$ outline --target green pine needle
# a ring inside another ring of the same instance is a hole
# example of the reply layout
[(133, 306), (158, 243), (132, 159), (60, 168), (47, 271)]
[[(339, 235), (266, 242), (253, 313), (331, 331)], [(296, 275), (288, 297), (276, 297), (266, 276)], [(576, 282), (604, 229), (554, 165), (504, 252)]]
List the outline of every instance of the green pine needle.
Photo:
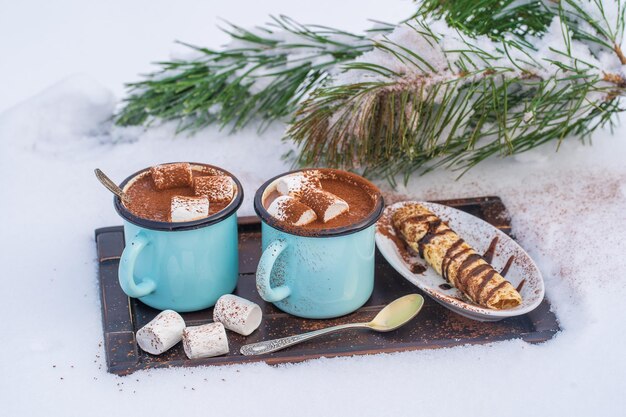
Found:
[[(362, 36), (327, 27), (300, 24), (282, 15), (264, 27), (248, 30), (229, 24), (225, 30), (233, 39), (226, 49), (218, 51), (188, 45), (196, 54), (196, 58), (157, 63), (159, 70), (128, 86), (129, 94), (115, 121), (120, 125), (148, 125), (156, 121), (177, 120), (179, 131), (191, 131), (214, 124), (235, 130), (261, 119), (261, 129), (273, 121), (292, 117), (286, 138), (298, 146), (297, 164), (308, 166), (330, 166), (359, 171), (366, 175), (387, 177), (393, 184), (395, 178), (446, 167), (458, 170), (461, 174), (487, 158), (513, 155), (553, 141), (557, 149), (565, 138), (574, 136), (586, 141), (594, 130), (613, 123), (615, 115), (624, 110), (618, 103), (626, 88), (626, 80), (620, 71), (595, 67), (612, 55), (626, 66), (626, 57), (620, 48), (625, 26), (625, 7), (620, 0), (420, 0), (415, 16), (401, 23), (421, 37), (422, 45), (438, 48), (445, 35), (434, 32), (429, 22), (444, 20), (462, 41), (457, 46), (443, 52), (449, 68), (438, 68), (427, 52), (396, 43), (388, 36), (398, 25), (380, 24)], [(562, 30), (563, 48), (553, 45), (548, 56), (538, 54), (536, 40), (553, 29), (556, 21)], [(365, 53), (374, 50), (387, 56), (390, 63), (369, 60)], [(482, 49), (486, 39), (498, 47)], [(591, 56), (575, 55), (588, 47)]]
[[(612, 117), (619, 111), (618, 96), (624, 92), (624, 79), (620, 74), (598, 76), (598, 69), (574, 56), (570, 50), (554, 51), (563, 59), (538, 61), (531, 57), (536, 50), (527, 43), (512, 39), (502, 40), (497, 54), (480, 50), (469, 37), (464, 42), (470, 47), (465, 51), (443, 51), (448, 55), (449, 69), (443, 72), (423, 63), (429, 60), (389, 42), (374, 47), (388, 53), (388, 59), (414, 65), (413, 73), (398, 74), (379, 65), (366, 62), (347, 66), (348, 70), (368, 73), (379, 81), (323, 86), (298, 109), (287, 135), (299, 146), (299, 164), (306, 166), (328, 165), (363, 172), (368, 175), (386, 177), (392, 181), (400, 174), (407, 178), (414, 172), (425, 173), (440, 167), (448, 167), (463, 172), (491, 156), (507, 156), (522, 152), (551, 141), (558, 143), (572, 135), (585, 139), (593, 130), (612, 121)], [(440, 38), (436, 35), (415, 28), (416, 35), (435, 41)], [(520, 61), (520, 56), (532, 61), (537, 73), (529, 72), (527, 62)], [(417, 19), (410, 28), (427, 27), (427, 22)], [(569, 32), (565, 30), (566, 44), (570, 46)], [(539, 69), (552, 68), (549, 76)]]
[[(176, 120), (179, 124), (179, 131), (190, 129), (194, 130), (213, 124), (230, 127), (234, 130), (244, 127), (252, 120), (259, 118), (267, 122), (290, 115), (302, 98), (324, 82), (330, 69), (372, 48), (366, 37), (327, 27), (302, 25), (285, 16), (273, 18), (271, 24), (253, 31), (230, 24), (225, 30), (232, 38), (234, 45), (222, 52), (185, 44), (199, 55), (196, 59), (156, 63), (161, 70), (146, 76), (145, 80), (128, 84), (129, 94), (125, 101), (125, 106), (116, 117), (116, 123), (123, 126), (132, 125), (145, 125), (157, 120), (161, 121)], [(381, 26), (377, 30), (382, 31), (389, 30), (391, 26)]]

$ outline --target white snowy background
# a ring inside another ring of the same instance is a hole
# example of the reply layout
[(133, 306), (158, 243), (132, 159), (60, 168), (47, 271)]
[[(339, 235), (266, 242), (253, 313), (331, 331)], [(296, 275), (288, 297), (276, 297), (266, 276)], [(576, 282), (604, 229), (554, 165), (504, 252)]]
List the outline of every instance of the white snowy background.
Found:
[(248, 195), (239, 215), (252, 214), (251, 195), (264, 180), (289, 168), (280, 157), (290, 146), (280, 141), (284, 126), (276, 125), (260, 136), (251, 128), (233, 135), (210, 128), (190, 137), (174, 136), (172, 125), (145, 130), (113, 128), (108, 120), (123, 94), (123, 83), (150, 69), (149, 62), (169, 57), (175, 38), (216, 48), (227, 40), (216, 28), (220, 17), (247, 27), (267, 21), (267, 15), (283, 13), (305, 23), (319, 23), (359, 32), (368, 26), (367, 18), (393, 22), (408, 16), (415, 7), (408, 0), (364, 1), (198, 1), (17, 1), (1, 0), (0, 13), (0, 416), (208, 415), (337, 416), (503, 415), (508, 416), (622, 416), (626, 414), (626, 317), (623, 306), (626, 299), (626, 128), (597, 132), (591, 147), (567, 138), (556, 154), (554, 143), (515, 158), (489, 160), (455, 182), (456, 173), (441, 171), (415, 178), (397, 192), (421, 199), (500, 195), (511, 212), (515, 235), (543, 270), (548, 295), (564, 330), (548, 343), (533, 345), (518, 341), (418, 352), (317, 360), (301, 364), (269, 367), (265, 364), (147, 371), (120, 378), (105, 372), (93, 229), (119, 223), (108, 193), (95, 180), (92, 169), (99, 167), (119, 181), (140, 168), (167, 161), (192, 160), (217, 164), (237, 174)]

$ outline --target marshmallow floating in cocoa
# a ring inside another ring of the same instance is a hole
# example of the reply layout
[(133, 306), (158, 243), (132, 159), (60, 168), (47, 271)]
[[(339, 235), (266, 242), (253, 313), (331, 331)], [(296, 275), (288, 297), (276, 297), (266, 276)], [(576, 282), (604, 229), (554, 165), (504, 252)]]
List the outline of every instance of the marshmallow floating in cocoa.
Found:
[(248, 300), (231, 294), (227, 294), (219, 298), (214, 308), (213, 315), (213, 321), (221, 323), (228, 329), (244, 336), (248, 336), (259, 327), (262, 317), (262, 311), (258, 305)]
[(150, 169), (150, 172), (155, 186), (157, 190), (162, 190), (180, 187), (191, 187), (193, 183), (193, 178), (191, 166), (189, 163), (174, 163), (170, 164), (164, 164), (155, 166)]
[(283, 195), (290, 195), (295, 196), (304, 189), (309, 188), (316, 188), (321, 189), (321, 183), (318, 177), (315, 173), (315, 171), (310, 171), (305, 174), (303, 173), (296, 173), (285, 176), (277, 180), (276, 188), (279, 193)]
[(172, 196), (171, 200), (170, 221), (173, 222), (183, 222), (197, 220), (208, 216), (209, 212), (209, 200), (205, 197)]
[(228, 341), (223, 323), (217, 323), (211, 323), (203, 325), (190, 327), (186, 327), (183, 331), (182, 337), (184, 350), (189, 359), (193, 359), (211, 357), (229, 353)]
[(303, 226), (315, 221), (317, 217), (315, 212), (311, 208), (297, 200), (296, 198), (289, 196), (279, 196), (271, 203), (267, 210), (270, 215), (279, 220), (294, 226)]
[(207, 197), (211, 203), (225, 203), (230, 201), (233, 197), (235, 190), (234, 182), (230, 176), (224, 175), (218, 175), (214, 176), (198, 177), (194, 178), (193, 186), (195, 195)]
[(320, 219), (325, 223), (349, 210), (349, 206), (347, 202), (335, 195), (319, 188), (310, 188), (306, 187), (298, 195), (300, 202), (311, 208)]
[(168, 350), (182, 340), (183, 331), (185, 327), (185, 323), (183, 319), (179, 314), (172, 310), (165, 310), (160, 313), (151, 321), (137, 331), (136, 338), (138, 344), (141, 349), (151, 354), (158, 355)]

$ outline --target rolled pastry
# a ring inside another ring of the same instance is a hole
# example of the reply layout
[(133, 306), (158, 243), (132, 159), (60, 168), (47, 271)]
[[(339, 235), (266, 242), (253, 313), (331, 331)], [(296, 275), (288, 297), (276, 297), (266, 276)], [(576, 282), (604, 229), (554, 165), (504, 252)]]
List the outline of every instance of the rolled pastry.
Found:
[(165, 310), (160, 313), (151, 321), (137, 331), (136, 338), (138, 344), (141, 349), (153, 355), (158, 355), (166, 351), (181, 341), (185, 323), (182, 317), (176, 312), (172, 310)]
[(259, 327), (262, 317), (262, 311), (258, 305), (248, 300), (231, 294), (227, 294), (219, 298), (214, 308), (213, 317), (213, 321), (221, 323), (228, 329), (246, 337)]
[(410, 247), (416, 251), (447, 281), (462, 292), (472, 301), (482, 306), (495, 309), (506, 309), (515, 307), (521, 304), (522, 298), (515, 288), (445, 223), (433, 213), (419, 204), (409, 204), (395, 211), (392, 216), (393, 225)]
[(173, 163), (171, 164), (164, 164), (155, 166), (150, 169), (151, 174), (155, 187), (159, 190), (181, 187), (191, 187), (193, 182), (193, 177), (190, 163)]
[(346, 201), (331, 193), (321, 189), (315, 188), (304, 188), (300, 193), (295, 194), (300, 201), (301, 202), (311, 208), (320, 220), (321, 219), (325, 223), (349, 210), (349, 206)]
[(195, 177), (193, 186), (195, 195), (207, 197), (211, 203), (224, 203), (228, 202), (233, 198), (234, 192), (234, 182), (230, 176), (224, 175), (219, 175), (217, 176)]
[(193, 359), (217, 356), (229, 353), (228, 341), (223, 323), (210, 323), (203, 325), (184, 328), (182, 337), (184, 350), (189, 359)]
[(317, 216), (313, 210), (293, 197), (289, 196), (279, 196), (272, 202), (268, 208), (268, 213), (278, 220), (282, 221), (294, 226), (304, 226), (316, 220)]

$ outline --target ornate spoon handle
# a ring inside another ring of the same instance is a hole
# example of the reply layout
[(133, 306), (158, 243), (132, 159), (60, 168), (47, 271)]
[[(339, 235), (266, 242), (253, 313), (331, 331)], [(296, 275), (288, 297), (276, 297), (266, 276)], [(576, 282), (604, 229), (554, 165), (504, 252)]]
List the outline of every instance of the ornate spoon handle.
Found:
[(118, 186), (105, 174), (99, 169), (94, 170), (96, 176), (101, 183), (110, 191), (122, 199), (123, 203), (128, 203), (129, 199), (128, 195)]
[(369, 328), (368, 323), (349, 323), (318, 330), (302, 334), (250, 344), (242, 346), (240, 350), (242, 355), (249, 356), (271, 353), (316, 337), (337, 331), (350, 328)]

